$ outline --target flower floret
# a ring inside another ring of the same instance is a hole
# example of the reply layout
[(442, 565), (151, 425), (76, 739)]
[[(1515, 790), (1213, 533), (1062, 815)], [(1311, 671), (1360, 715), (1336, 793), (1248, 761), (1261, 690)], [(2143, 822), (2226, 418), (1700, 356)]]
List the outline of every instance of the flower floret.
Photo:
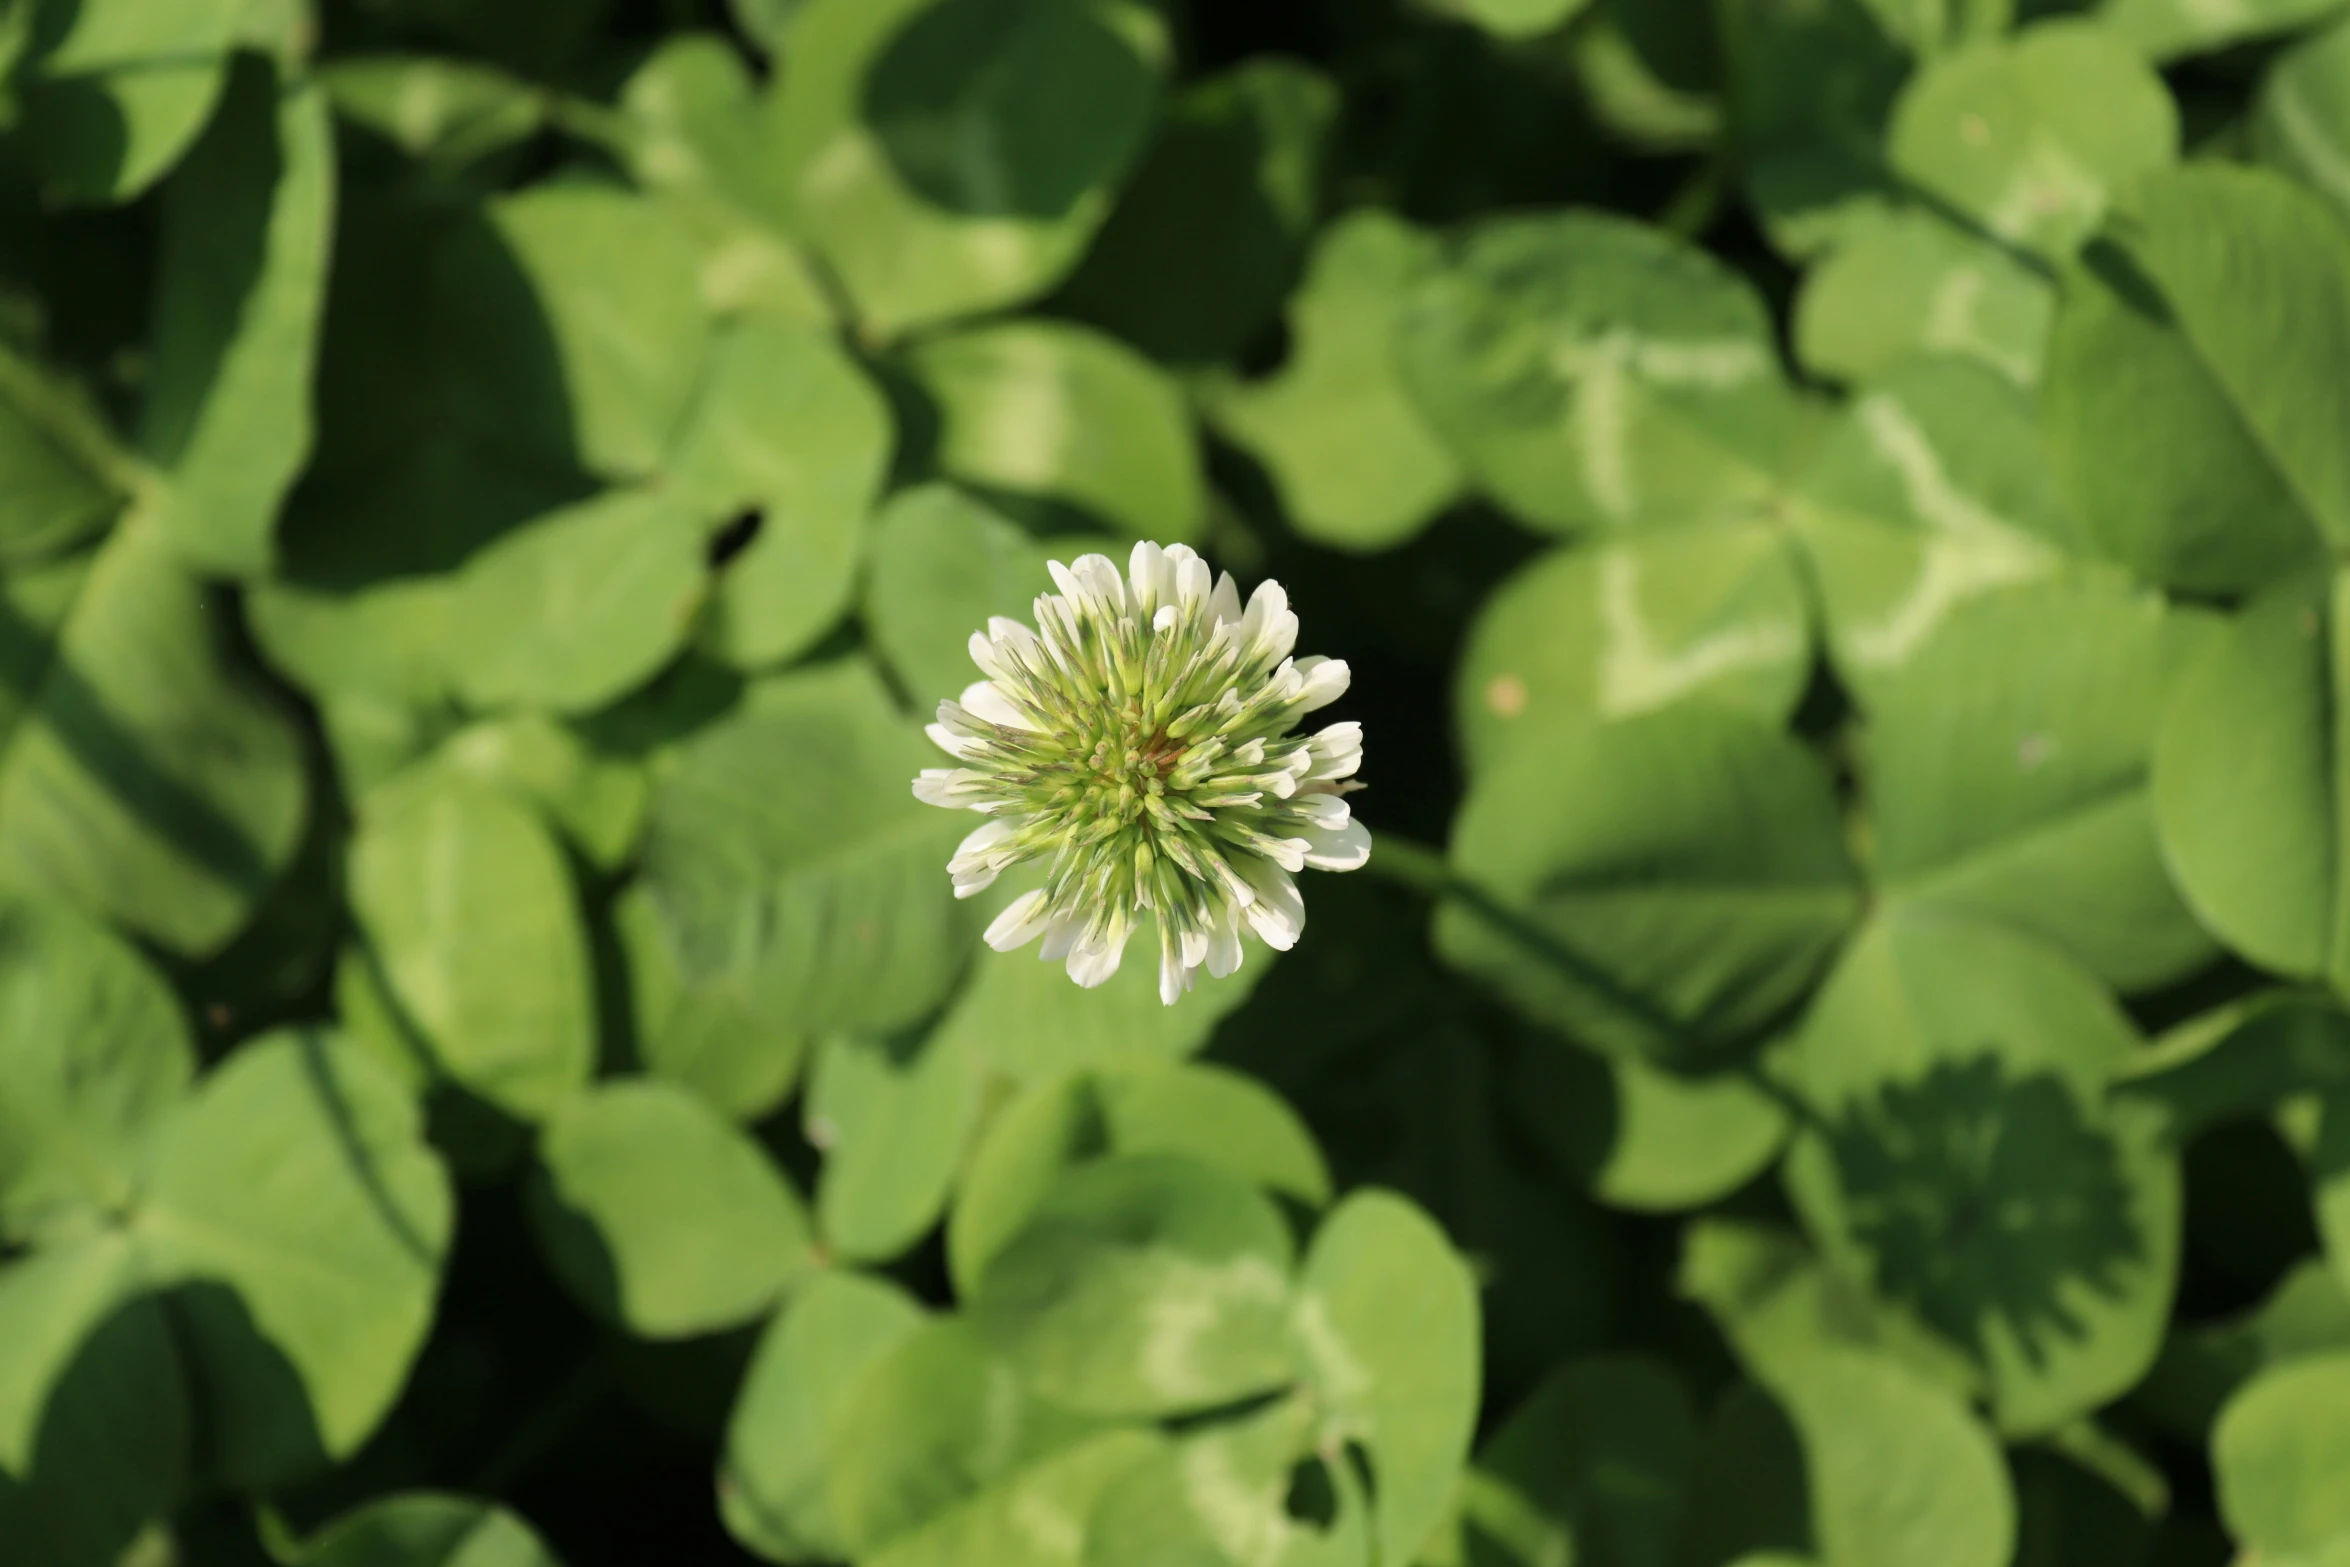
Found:
[(1351, 675), (1344, 660), (1292, 656), (1300, 627), (1278, 582), (1262, 582), (1243, 606), (1231, 574), (1216, 576), (1189, 547), (1136, 544), (1124, 575), (1101, 554), (1048, 565), (1056, 589), (1034, 600), (1034, 627), (996, 616), (969, 643), (983, 678), (940, 706), (927, 734), (958, 765), (923, 771), (912, 787), (920, 800), (989, 817), (960, 844), (948, 867), (957, 897), (975, 896), (1016, 864), (1039, 863), (1044, 884), (1015, 898), (986, 929), (988, 945), (1005, 952), (1042, 938), (1042, 954), (1088, 988), (1109, 979), (1146, 913), (1157, 924), (1161, 1000), (1170, 1004), (1194, 985), (1199, 969), (1223, 978), (1241, 965), (1243, 929), (1280, 951), (1297, 941), (1305, 915), (1293, 876), (1307, 867), (1350, 871), (1368, 860), (1369, 838), (1346, 804), (1362, 760), (1362, 725), (1348, 720), (1304, 736), (1292, 732), (1299, 718), (1343, 696)]

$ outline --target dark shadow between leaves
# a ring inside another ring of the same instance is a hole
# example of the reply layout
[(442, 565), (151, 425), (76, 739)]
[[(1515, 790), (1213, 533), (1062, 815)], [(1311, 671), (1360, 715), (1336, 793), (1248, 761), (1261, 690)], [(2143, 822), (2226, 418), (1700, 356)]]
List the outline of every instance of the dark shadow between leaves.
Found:
[(551, 324), (527, 272), (481, 205), (396, 193), (350, 196), (339, 207), (320, 348), (317, 449), (313, 467), (290, 499), (280, 536), (283, 576), (308, 588), (347, 593), (395, 578), (451, 572), (476, 550), (533, 517), (593, 493), (597, 485), (582, 472), (575, 407)]
[(160, 468), (175, 469), (195, 434), (211, 393), (264, 283), (277, 188), (286, 163), (278, 126), (278, 79), (274, 68), (258, 53), (235, 56), (218, 111), (188, 161), (201, 171), (235, 177), (207, 179), (200, 220), (184, 205), (173, 205), (160, 266), (167, 283), (160, 302), (156, 357), (174, 371), (150, 395), (139, 426), (140, 443)]
[[(157, 764), (91, 681), (60, 653), (55, 641), (0, 599), (0, 684), (29, 711), (37, 706), (49, 730), (82, 767), (122, 804), (180, 852), (241, 894), (257, 897), (273, 879), (267, 856), (240, 826), (201, 794)], [(73, 845), (60, 842), (56, 852), (71, 853)]]
[(1723, 1567), (1747, 1557), (1780, 1553), (1809, 1560), (1816, 1550), (1809, 1467), (1800, 1436), (1789, 1414), (1770, 1393), (1747, 1383), (1731, 1389), (1717, 1405), (1702, 1436), (1690, 1494), (1707, 1500), (1689, 1519), (1690, 1543), (1685, 1559), (1696, 1567)]
[(866, 75), (861, 110), (897, 173), (924, 198), (950, 211), (968, 215), (1052, 219), (1064, 215), (1090, 190), (1111, 180), (1134, 154), (1157, 94), (1157, 80), (1128, 43), (1093, 9), (1072, 5), (1034, 5), (1025, 0), (949, 0), (924, 9), (892, 39)]
[(326, 1116), (335, 1136), (338, 1149), (383, 1224), (412, 1259), (429, 1270), (437, 1271), (440, 1260), (433, 1245), (417, 1231), (386, 1186), (376, 1157), (360, 1137), (355, 1116), (329, 1061), (322, 1036), (314, 1030), (305, 1030), (298, 1040), (304, 1075)]
[(617, 1261), (594, 1217), (566, 1202), (545, 1169), (534, 1164), (525, 1180), (525, 1202), (530, 1221), (548, 1265), (576, 1301), (603, 1323), (625, 1330), (627, 1325)]
[(255, 1321), (241, 1295), (217, 1280), (197, 1280), (174, 1287), (161, 1297), (188, 1379), (197, 1464), (205, 1475), (246, 1491), (270, 1490), (325, 1469), (330, 1462), (301, 1373)]
[(1876, 1289), (1917, 1309), (1933, 1326), (1981, 1353), (1996, 1322), (2034, 1365), (2044, 1362), (2052, 1339), (2078, 1339), (2088, 1330), (2067, 1298), (2066, 1285), (2076, 1281), (2109, 1298), (2121, 1293), (2121, 1273), (2145, 1254), (2145, 1244), (2129, 1211), (2129, 1194), (2109, 1135), (2085, 1121), (2073, 1094), (2053, 1072), (2010, 1076), (2000, 1059), (1987, 1053), (1962, 1061), (1939, 1063), (1920, 1081), (1888, 1085), (1825, 1127), (1852, 1235), (1873, 1257)]
[(18, 1477), (0, 1468), (0, 1560), (29, 1567), (112, 1567), (148, 1523), (164, 1518), (184, 1485), (188, 1442), (187, 1403), (165, 1315), (154, 1298), (142, 1296), (121, 1303), (85, 1337), (50, 1392), (34, 1442), (28, 1472)]

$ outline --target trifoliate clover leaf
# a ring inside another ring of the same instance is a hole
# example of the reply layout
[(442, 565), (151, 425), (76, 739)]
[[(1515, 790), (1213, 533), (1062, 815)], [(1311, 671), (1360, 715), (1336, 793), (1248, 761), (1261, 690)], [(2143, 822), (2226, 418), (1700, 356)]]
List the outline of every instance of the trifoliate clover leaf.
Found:
[(1221, 979), (1241, 965), (1243, 928), (1279, 951), (1298, 940), (1305, 914), (1293, 876), (1304, 868), (1351, 871), (1367, 861), (1370, 837), (1345, 804), (1361, 761), (1361, 724), (1335, 723), (1308, 737), (1290, 733), (1299, 719), (1345, 693), (1350, 671), (1341, 660), (1290, 657), (1299, 625), (1278, 582), (1260, 583), (1244, 609), (1230, 574), (1217, 578), (1191, 548), (1136, 544), (1125, 577), (1101, 554), (1048, 565), (1059, 592), (1035, 599), (1035, 628), (998, 616), (969, 645), (985, 678), (941, 706), (928, 735), (960, 765), (923, 771), (912, 788), (924, 802), (989, 816), (948, 863), (958, 897), (974, 896), (1014, 864), (1041, 862), (1044, 884), (1014, 899), (985, 933), (991, 947), (1008, 952), (1042, 935), (1045, 960), (1065, 959), (1070, 978), (1089, 989), (1109, 979), (1146, 911), (1160, 931), (1160, 999), (1169, 1005), (1191, 988), (1201, 967)]

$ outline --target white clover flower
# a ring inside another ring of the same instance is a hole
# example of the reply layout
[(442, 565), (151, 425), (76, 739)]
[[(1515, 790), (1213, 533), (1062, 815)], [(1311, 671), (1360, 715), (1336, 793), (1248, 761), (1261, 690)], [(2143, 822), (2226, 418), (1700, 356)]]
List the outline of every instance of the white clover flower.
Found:
[(1366, 863), (1370, 839), (1343, 799), (1361, 762), (1361, 724), (1340, 722), (1307, 737), (1289, 733), (1299, 718), (1344, 694), (1350, 677), (1344, 661), (1290, 657), (1299, 626), (1278, 583), (1262, 582), (1243, 611), (1232, 576), (1216, 578), (1193, 550), (1136, 544), (1125, 577), (1101, 554), (1048, 566), (1060, 592), (1035, 599), (1036, 629), (999, 616), (969, 646), (985, 678), (941, 706), (928, 735), (960, 765), (922, 771), (912, 791), (927, 803), (986, 814), (948, 864), (958, 898), (977, 894), (1015, 863), (1046, 861), (1045, 885), (1014, 900), (985, 932), (990, 946), (1008, 952), (1042, 935), (1044, 960), (1065, 959), (1070, 978), (1090, 989), (1111, 977), (1146, 911), (1157, 919), (1161, 999), (1169, 1005), (1192, 986), (1201, 966), (1220, 978), (1239, 968), (1243, 927), (1279, 951), (1296, 943), (1305, 915), (1293, 874), (1305, 868), (1348, 871)]

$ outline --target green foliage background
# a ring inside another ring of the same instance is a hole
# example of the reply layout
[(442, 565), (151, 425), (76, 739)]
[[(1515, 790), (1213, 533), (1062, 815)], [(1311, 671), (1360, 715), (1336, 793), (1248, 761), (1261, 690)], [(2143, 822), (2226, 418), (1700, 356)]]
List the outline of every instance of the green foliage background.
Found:
[[(338, 0), (18, 0), (0, 21), (0, 1567), (515, 1567), (835, 1561), (902, 1567), (2318, 1567), (2350, 1563), (2350, 632), (2350, 22), (2319, 0)], [(983, 948), (943, 869), (962, 825), (910, 799), (926, 710), (971, 678), (963, 638), (1044, 588), (1046, 558), (1187, 540), (1244, 579), (1281, 578), (1314, 650), (1352, 662), (1378, 849), (1361, 875), (1311, 878), (1304, 942), (1163, 1010), (1143, 961), (1097, 992)]]

